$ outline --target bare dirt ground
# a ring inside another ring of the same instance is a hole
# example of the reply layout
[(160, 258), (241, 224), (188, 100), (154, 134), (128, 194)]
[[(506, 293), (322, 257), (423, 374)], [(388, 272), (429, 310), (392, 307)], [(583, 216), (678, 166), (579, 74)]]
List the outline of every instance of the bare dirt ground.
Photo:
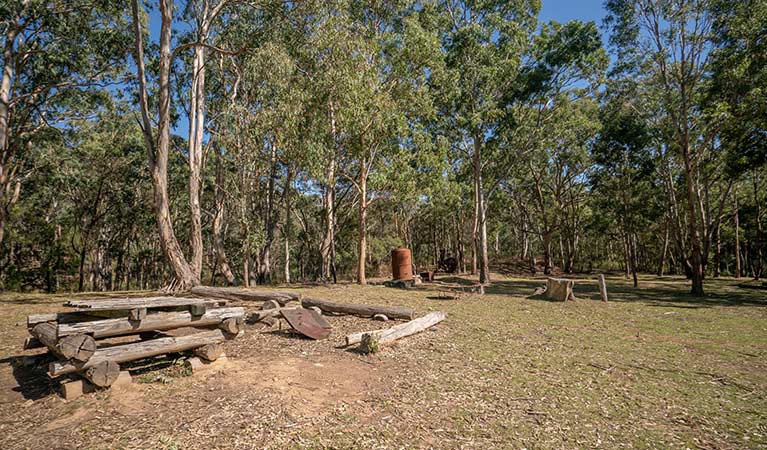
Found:
[[(689, 298), (684, 280), (672, 277), (644, 277), (636, 290), (620, 277), (607, 280), (613, 302), (601, 304), (595, 280), (585, 278), (576, 285), (577, 302), (558, 303), (526, 298), (544, 280), (497, 277), (485, 296), (466, 294), (455, 300), (446, 300), (432, 287), (406, 291), (377, 286), (302, 287), (298, 290), (309, 296), (343, 301), (414, 306), (419, 315), (438, 309), (447, 312), (448, 318), (432, 330), (402, 340), (369, 357), (341, 347), (345, 334), (383, 327), (382, 323), (349, 316), (328, 317), (335, 330), (327, 341), (311, 341), (285, 330), (264, 332), (249, 324), (245, 336), (226, 343), (227, 361), (215, 369), (189, 375), (178, 369), (184, 355), (171, 355), (131, 366), (134, 384), (127, 391), (102, 391), (67, 402), (58, 396), (42, 365), (28, 364), (21, 347), (26, 334), (25, 319), (28, 314), (61, 310), (66, 296), (11, 294), (0, 296), (0, 448), (151, 448), (155, 449), (358, 448), (695, 448), (706, 449), (767, 448), (767, 291), (737, 288), (735, 279), (707, 280), (708, 297), (700, 299)], [(468, 277), (441, 280), (468, 283)]]

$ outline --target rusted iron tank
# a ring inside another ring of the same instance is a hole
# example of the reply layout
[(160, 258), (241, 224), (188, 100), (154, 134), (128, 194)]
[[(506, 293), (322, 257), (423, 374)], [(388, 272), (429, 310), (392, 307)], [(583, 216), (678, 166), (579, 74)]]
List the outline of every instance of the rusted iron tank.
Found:
[(391, 251), (392, 267), (392, 276), (394, 281), (403, 280), (413, 280), (412, 259), (410, 248), (398, 248)]

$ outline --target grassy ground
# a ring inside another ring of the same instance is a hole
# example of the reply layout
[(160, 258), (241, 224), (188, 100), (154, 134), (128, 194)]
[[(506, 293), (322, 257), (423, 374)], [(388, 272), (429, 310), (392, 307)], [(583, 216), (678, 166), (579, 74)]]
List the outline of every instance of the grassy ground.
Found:
[(403, 340), (375, 355), (364, 356), (340, 347), (344, 334), (381, 327), (380, 323), (353, 317), (329, 317), (335, 333), (325, 342), (302, 339), (285, 330), (262, 332), (250, 324), (246, 335), (227, 344), (228, 363), (217, 370), (190, 376), (174, 368), (182, 355), (133, 366), (134, 387), (122, 393), (103, 391), (68, 402), (57, 396), (41, 368), (23, 366), (20, 347), (26, 334), (25, 315), (58, 309), (65, 298), (7, 294), (0, 298), (0, 445), (4, 448), (404, 448), (730, 448), (767, 448), (767, 291), (736, 288), (734, 279), (707, 280), (708, 297), (700, 300), (686, 296), (687, 284), (679, 278), (643, 277), (637, 290), (621, 278), (607, 279), (612, 301), (601, 304), (594, 280), (577, 283), (578, 302), (558, 303), (526, 298), (543, 280), (498, 277), (485, 296), (468, 295), (456, 300), (442, 300), (433, 288), (405, 291), (376, 286), (305, 287), (299, 290), (312, 296), (342, 301), (410, 305), (420, 314), (435, 310), (448, 312), (448, 319), (433, 330)]

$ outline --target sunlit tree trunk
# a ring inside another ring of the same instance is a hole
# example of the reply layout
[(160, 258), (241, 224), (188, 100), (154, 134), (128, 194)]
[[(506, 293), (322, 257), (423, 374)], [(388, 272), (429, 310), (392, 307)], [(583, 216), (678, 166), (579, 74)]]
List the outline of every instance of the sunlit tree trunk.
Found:
[(474, 165), (475, 195), (478, 232), (477, 247), (479, 271), (479, 281), (482, 285), (490, 283), (487, 237), (487, 229), (486, 210), (482, 178), (482, 161), (481, 157), (482, 143), (481, 137), (477, 134), (474, 140)]
[(154, 191), (153, 205), (162, 247), (164, 253), (170, 263), (175, 278), (172, 288), (182, 290), (199, 284), (200, 280), (186, 259), (175, 235), (170, 212), (167, 175), (168, 154), (170, 139), (170, 102), (171, 32), (173, 8), (173, 0), (160, 0), (159, 7), (161, 15), (158, 102), (157, 139), (153, 137), (149, 108), (144, 58), (143, 37), (140, 22), (138, 0), (133, 0), (132, 5), (134, 20), (135, 46), (134, 50), (139, 82), (139, 101), (141, 109), (143, 130)]
[(367, 210), (368, 205), (367, 198), (367, 163), (365, 158), (363, 157), (360, 162), (359, 195), (360, 195), (358, 217), (359, 217), (358, 230), (359, 235), (358, 240), (358, 251), (357, 280), (358, 284), (363, 285), (367, 284), (366, 279), (366, 232)]
[(216, 263), (227, 281), (231, 285), (236, 284), (236, 280), (231, 268), (226, 254), (223, 235), (223, 231), (225, 218), (225, 211), (226, 203), (224, 186), (225, 180), (225, 173), (221, 156), (220, 151), (216, 151), (216, 167), (214, 192), (215, 202), (215, 211), (212, 225), (213, 233), (214, 248), (216, 257)]

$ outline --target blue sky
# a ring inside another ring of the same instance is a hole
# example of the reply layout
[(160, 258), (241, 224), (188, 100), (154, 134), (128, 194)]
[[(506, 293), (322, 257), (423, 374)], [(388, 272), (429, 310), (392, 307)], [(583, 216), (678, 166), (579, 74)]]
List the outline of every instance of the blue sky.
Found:
[[(540, 21), (545, 22), (552, 20), (560, 22), (565, 22), (572, 20), (595, 21), (597, 25), (601, 27), (602, 20), (605, 14), (603, 5), (605, 0), (542, 0), (542, 7), (539, 17)], [(150, 30), (152, 39), (156, 40), (159, 36), (160, 18), (158, 10), (155, 7), (150, 13)], [(182, 136), (186, 138), (188, 135), (188, 123), (186, 117), (182, 114), (173, 130), (174, 134)]]
[(575, 19), (587, 21), (595, 21), (599, 26), (605, 13), (603, 6), (605, 0), (543, 0), (542, 9), (539, 17), (541, 21), (555, 20), (559, 22), (564, 22)]

